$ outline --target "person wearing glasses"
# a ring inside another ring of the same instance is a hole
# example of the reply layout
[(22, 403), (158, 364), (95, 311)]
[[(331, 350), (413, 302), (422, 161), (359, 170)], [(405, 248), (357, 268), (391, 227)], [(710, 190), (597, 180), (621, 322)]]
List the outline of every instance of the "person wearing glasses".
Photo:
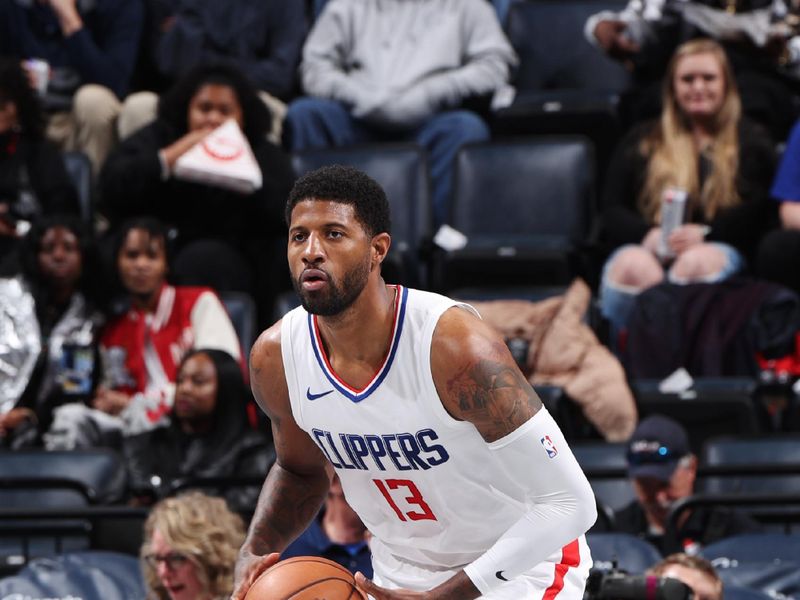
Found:
[(233, 569), (237, 554), (245, 536), (244, 524), (241, 517), (229, 510), (223, 499), (208, 496), (198, 492), (191, 492), (180, 496), (167, 498), (154, 506), (145, 523), (143, 544), (141, 549), (142, 569), (148, 592), (147, 600), (216, 600), (229, 598), (233, 584)]
[(665, 556), (674, 552), (697, 553), (701, 547), (718, 540), (733, 535), (758, 531), (761, 527), (747, 515), (727, 507), (703, 506), (683, 513), (675, 533), (667, 532), (670, 511), (676, 502), (693, 494), (697, 472), (697, 458), (691, 451), (686, 430), (676, 421), (663, 415), (651, 415), (641, 421), (629, 440), (627, 453), (628, 473), (637, 498), (615, 514), (616, 530), (638, 536), (654, 544)]

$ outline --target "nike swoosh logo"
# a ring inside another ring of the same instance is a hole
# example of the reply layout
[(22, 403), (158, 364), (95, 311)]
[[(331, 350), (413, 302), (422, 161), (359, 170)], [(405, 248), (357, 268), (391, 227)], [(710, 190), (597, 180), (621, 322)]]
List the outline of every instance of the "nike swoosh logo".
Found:
[(502, 570), (496, 572), (496, 577), (501, 580), (506, 581), (510, 581), (503, 576), (503, 572)]
[(311, 401), (313, 401), (325, 396), (331, 393), (335, 390), (328, 390), (328, 391), (317, 394), (315, 394), (310, 391), (310, 387), (308, 388), (307, 389), (307, 399)]

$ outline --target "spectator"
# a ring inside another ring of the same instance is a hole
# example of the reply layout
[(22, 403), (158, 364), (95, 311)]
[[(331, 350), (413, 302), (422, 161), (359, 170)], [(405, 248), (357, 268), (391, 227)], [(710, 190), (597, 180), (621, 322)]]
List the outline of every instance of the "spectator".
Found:
[(637, 499), (616, 513), (615, 517), (617, 530), (639, 536), (654, 544), (664, 555), (680, 551), (694, 554), (703, 546), (722, 538), (737, 534), (758, 531), (759, 525), (747, 516), (728, 508), (716, 507), (702, 507), (682, 513), (676, 532), (668, 532), (668, 517), (675, 502), (693, 494), (697, 468), (697, 459), (690, 451), (687, 433), (679, 423), (665, 416), (651, 415), (640, 422), (628, 443), (628, 471)]
[(364, 524), (347, 502), (338, 475), (334, 474), (324, 505), (318, 516), (309, 526), (281, 555), (282, 559), (300, 556), (318, 556), (337, 562), (355, 574), (358, 570), (371, 579), (373, 573), (370, 549), (368, 545), (369, 534)]
[(780, 283), (800, 293), (800, 265), (797, 260), (800, 255), (800, 120), (792, 130), (781, 160), (771, 191), (771, 196), (779, 202), (780, 228), (767, 233), (759, 249), (756, 271), (759, 276)]
[(671, 578), (679, 580), (691, 588), (694, 600), (723, 600), (723, 583), (713, 566), (708, 560), (698, 556), (690, 556), (683, 553), (676, 553), (668, 556), (649, 569), (647, 573), (658, 577)]
[(0, 356), (3, 366), (0, 377), (0, 444), (15, 447), (41, 444), (41, 434), (47, 431), (51, 423), (53, 408), (68, 402), (89, 401), (97, 380), (97, 337), (102, 318), (98, 311), (99, 295), (95, 289), (99, 279), (99, 271), (88, 235), (76, 217), (51, 216), (43, 219), (35, 225), (24, 241), (22, 249), (22, 274), (10, 279), (0, 279), (0, 314), (3, 325)]
[(120, 101), (127, 93), (139, 45), (143, 19), (141, 0), (9, 0), (0, 4), (0, 54), (19, 60), (37, 59), (46, 61), (50, 71), (44, 97), (45, 107), (50, 114), (46, 135), (69, 150), (80, 150), (88, 154), (97, 173), (115, 140), (115, 123), (121, 107)]
[(240, 517), (229, 510), (222, 499), (209, 497), (197, 492), (166, 499), (160, 502), (151, 510), (144, 527), (144, 541), (141, 549), (142, 569), (148, 590), (147, 600), (218, 600), (228, 598), (232, 592), (233, 580), (233, 566), (245, 533), (244, 523)]
[[(244, 381), (240, 365), (224, 351), (199, 349), (186, 354), (178, 370), (173, 410), (167, 424), (125, 440), (123, 448), (129, 470), (132, 490), (144, 494), (145, 501), (152, 493), (170, 492), (169, 485), (177, 480), (199, 477), (263, 477), (275, 459), (270, 440), (264, 433), (253, 430), (249, 425), (246, 408), (252, 397)], [(223, 491), (230, 507), (244, 511), (254, 509), (260, 485), (252, 487), (238, 486)]]
[(240, 361), (241, 353), (236, 333), (224, 307), (215, 293), (207, 288), (171, 286), (166, 281), (169, 265), (167, 255), (167, 231), (161, 223), (151, 217), (131, 220), (121, 228), (115, 253), (119, 278), (129, 297), (130, 309), (124, 314), (110, 321), (104, 330), (100, 346), (104, 370), (104, 380), (93, 402), (95, 408), (112, 415), (123, 415), (127, 421), (125, 431), (129, 434), (152, 428), (169, 413), (178, 366), (183, 355), (194, 347), (220, 349)]
[(100, 341), (100, 353), (103, 377), (91, 402), (94, 410), (77, 403), (62, 406), (56, 411), (53, 429), (60, 433), (60, 439), (51, 436), (50, 447), (63, 449), (92, 446), (120, 447), (123, 436), (138, 434), (166, 422), (171, 409), (177, 368), (184, 354), (194, 347), (216, 348), (225, 351), (240, 361), (241, 353), (236, 333), (220, 300), (211, 289), (168, 285), (166, 278), (168, 269), (166, 228), (154, 218), (140, 218), (126, 223), (120, 232), (114, 252), (118, 275), (130, 306), (127, 311), (107, 322)]
[(698, 37), (709, 37), (718, 41), (724, 48), (740, 86), (745, 114), (765, 125), (776, 140), (784, 139), (800, 105), (800, 38), (786, 20), (788, 3), (783, 0), (767, 0), (760, 2), (749, 2), (694, 0), (630, 0), (621, 12), (603, 11), (590, 17), (585, 26), (586, 37), (610, 56), (622, 61), (634, 72), (634, 84), (630, 96), (621, 103), (626, 106), (629, 120), (655, 117), (659, 110), (659, 90), (661, 78), (673, 52), (682, 43)]
[[(284, 260), (272, 259), (274, 241), (285, 239), (283, 208), (294, 178), (288, 155), (264, 138), (269, 127), (269, 112), (241, 73), (227, 66), (200, 66), (188, 73), (160, 102), (158, 119), (121, 143), (110, 156), (100, 178), (103, 205), (114, 227), (127, 218), (144, 214), (156, 216), (177, 231), (175, 268), (176, 282), (191, 285), (208, 285), (220, 291), (239, 290), (252, 294), (260, 307), (268, 307), (276, 285), (286, 285)], [(248, 195), (213, 186), (176, 179), (171, 174), (176, 161), (208, 133), (229, 118), (235, 118), (249, 141), (263, 177), (263, 187)]]
[(29, 226), (43, 215), (59, 213), (78, 214), (78, 201), (76, 192), (67, 173), (60, 153), (51, 143), (44, 140), (44, 118), (38, 98), (29, 84), (25, 73), (17, 61), (0, 58), (0, 257), (8, 258), (14, 254), (19, 238)]
[[(663, 94), (664, 109), (659, 120), (638, 126), (623, 139), (611, 160), (603, 196), (603, 240), (614, 251), (603, 267), (600, 294), (601, 313), (611, 322), (613, 338), (624, 329), (638, 293), (667, 279), (673, 283), (718, 282), (742, 270), (776, 216), (767, 194), (774, 170), (774, 151), (767, 133), (740, 115), (740, 103), (737, 88), (722, 48), (712, 40), (693, 40), (678, 48), (666, 74)], [(680, 189), (688, 196), (682, 223), (662, 241), (661, 214), (663, 199), (671, 187)]]
[(388, 0), (378, 3), (361, 0), (331, 0), (326, 5), (311, 31), (304, 47), (301, 68), (302, 87), (309, 97), (296, 100), (290, 105), (285, 124), (285, 140), (291, 150), (402, 140), (415, 141), (427, 150), (430, 160), (435, 222), (440, 224), (448, 220), (452, 178), (452, 164), (456, 153), (463, 144), (489, 139), (489, 130), (481, 117), (466, 107), (479, 105), (508, 84), (510, 68), (516, 64), (516, 57), (500, 26), (491, 4), (483, 0), (428, 0), (410, 3), (403, 0)]
[[(222, 3), (210, 0), (189, 2), (169, 0), (157, 4), (153, 36), (144, 38), (153, 45), (152, 51), (156, 69), (168, 81), (175, 81), (199, 64), (224, 63), (238, 68), (260, 92), (261, 97), (272, 113), (273, 121), (270, 130), (276, 143), (280, 140), (280, 129), (286, 110), (285, 104), (296, 91), (296, 71), (307, 27), (305, 3), (295, 0), (263, 0), (255, 3), (248, 0), (236, 0)], [(120, 120), (120, 137), (124, 139), (139, 127), (155, 119), (157, 98), (154, 92), (141, 92), (132, 95), (126, 100)]]

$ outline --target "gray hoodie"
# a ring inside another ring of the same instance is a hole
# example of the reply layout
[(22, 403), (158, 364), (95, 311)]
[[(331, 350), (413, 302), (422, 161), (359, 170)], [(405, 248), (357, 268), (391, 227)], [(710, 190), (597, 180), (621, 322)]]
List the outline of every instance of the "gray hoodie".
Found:
[(507, 87), (511, 68), (517, 64), (517, 58), (501, 28), (491, 4), (485, 0), (330, 0), (315, 24), (304, 46), (301, 72), (303, 87), (308, 95), (340, 101), (349, 108), (354, 116), (376, 124), (393, 127), (408, 127), (418, 125), (437, 112), (456, 107), (470, 96), (491, 95)]

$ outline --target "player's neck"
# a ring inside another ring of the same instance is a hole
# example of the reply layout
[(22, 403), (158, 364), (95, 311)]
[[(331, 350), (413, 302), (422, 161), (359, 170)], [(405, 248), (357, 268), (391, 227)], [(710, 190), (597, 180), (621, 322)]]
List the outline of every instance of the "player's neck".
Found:
[(397, 286), (388, 286), (380, 279), (374, 284), (368, 285), (352, 306), (335, 318), (325, 317), (318, 317), (319, 328), (328, 359), (335, 363), (337, 358), (365, 362), (380, 366), (389, 348), (394, 321), (394, 314), (398, 291)]

